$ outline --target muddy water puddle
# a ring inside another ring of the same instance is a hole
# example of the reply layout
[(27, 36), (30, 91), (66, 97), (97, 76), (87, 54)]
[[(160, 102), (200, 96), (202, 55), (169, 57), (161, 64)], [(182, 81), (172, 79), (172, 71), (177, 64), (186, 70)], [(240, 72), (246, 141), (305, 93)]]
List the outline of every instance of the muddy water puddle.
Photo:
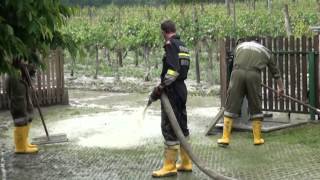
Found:
[[(46, 122), (50, 133), (53, 134), (66, 133), (72, 144), (84, 147), (93, 147), (126, 149), (135, 146), (141, 146), (154, 141), (161, 143), (163, 140), (161, 130), (160, 103), (156, 102), (148, 108), (145, 115), (145, 119), (143, 119), (143, 113), (147, 100), (148, 94), (109, 93), (94, 91), (77, 91), (69, 91), (70, 101), (70, 106), (66, 107), (48, 107), (43, 109)], [(211, 99), (207, 98), (200, 100), (204, 104), (197, 106), (200, 97), (189, 97), (187, 108), (189, 122), (191, 133), (205, 128), (206, 125), (210, 123), (208, 120), (215, 115), (218, 110), (218, 107), (209, 107), (209, 105), (215, 103)], [(44, 135), (44, 131), (39, 119), (36, 119), (31, 132), (32, 137)], [(66, 112), (68, 108), (77, 113)], [(64, 115), (69, 113), (69, 116)]]
[(142, 145), (147, 142), (147, 138), (155, 138), (161, 136), (159, 125), (159, 116), (155, 115), (147, 115), (146, 120), (142, 120), (142, 114), (143, 108), (137, 108), (134, 111), (130, 110), (122, 111), (124, 110), (118, 110), (110, 112), (93, 114), (62, 120), (51, 125), (51, 128), (55, 130), (55, 132), (60, 133), (65, 132), (71, 140), (81, 146), (90, 147), (97, 147), (120, 148), (126, 148), (134, 146)]

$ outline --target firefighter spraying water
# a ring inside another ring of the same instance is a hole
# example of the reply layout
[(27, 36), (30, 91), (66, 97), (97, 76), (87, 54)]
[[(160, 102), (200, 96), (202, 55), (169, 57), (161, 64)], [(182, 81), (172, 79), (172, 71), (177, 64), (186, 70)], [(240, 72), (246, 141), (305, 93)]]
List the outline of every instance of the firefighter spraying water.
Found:
[[(150, 95), (147, 105), (143, 113), (143, 117), (147, 109), (153, 101), (161, 100), (161, 128), (163, 136), (165, 140), (164, 145), (164, 159), (162, 168), (152, 173), (152, 177), (164, 177), (177, 175), (177, 171), (184, 172), (192, 172), (192, 160), (205, 174), (214, 179), (230, 179), (230, 178), (223, 176), (208, 169), (193, 153), (190, 145), (186, 142), (189, 138), (189, 131), (187, 121), (186, 100), (187, 102), (187, 89), (184, 81), (187, 77), (190, 63), (190, 56), (188, 48), (184, 44), (176, 33), (176, 29), (175, 24), (169, 20), (161, 23), (161, 28), (165, 42), (164, 46), (165, 54), (162, 59), (163, 65), (161, 76), (161, 83), (155, 87)], [(181, 164), (176, 164), (177, 156), (180, 151)]]

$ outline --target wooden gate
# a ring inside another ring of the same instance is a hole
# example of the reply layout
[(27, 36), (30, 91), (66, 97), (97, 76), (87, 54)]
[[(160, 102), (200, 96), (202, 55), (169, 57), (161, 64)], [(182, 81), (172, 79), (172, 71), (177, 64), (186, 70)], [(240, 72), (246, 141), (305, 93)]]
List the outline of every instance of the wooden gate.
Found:
[[(288, 38), (280, 37), (274, 38), (268, 37), (259, 39), (261, 43), (273, 52), (275, 59), (280, 70), (282, 79), (285, 87), (285, 94), (289, 95), (319, 108), (319, 90), (320, 92), (319, 83), (319, 60), (318, 56), (319, 42), (318, 35), (311, 38), (304, 37), (298, 38), (292, 36)], [(262, 88), (262, 104), (263, 110), (268, 111), (288, 112), (299, 113), (309, 113), (309, 110), (301, 105), (286, 99), (279, 99), (269, 90), (265, 88)], [(227, 38), (220, 41), (220, 69), (221, 91), (221, 104), (224, 105), (229, 81), (230, 72), (228, 69), (228, 64), (236, 44), (235, 39)], [(267, 68), (262, 71), (262, 82), (270, 87), (276, 89), (276, 83)]]
[[(40, 105), (44, 106), (48, 105), (61, 104), (68, 104), (68, 92), (64, 85), (64, 66), (63, 68), (64, 62), (63, 52), (60, 48), (56, 50), (53, 50), (45, 61), (45, 66), (46, 66), (44, 70), (38, 70), (36, 74), (36, 78), (34, 88), (35, 86), (37, 96), (39, 100)], [(8, 109), (8, 99), (5, 90), (5, 76), (0, 76), (0, 109)]]

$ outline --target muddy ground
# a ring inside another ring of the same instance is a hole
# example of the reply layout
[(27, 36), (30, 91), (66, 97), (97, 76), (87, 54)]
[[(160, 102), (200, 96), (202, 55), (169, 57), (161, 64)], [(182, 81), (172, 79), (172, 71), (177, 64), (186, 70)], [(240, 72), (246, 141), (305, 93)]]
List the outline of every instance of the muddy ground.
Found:
[[(145, 81), (141, 78), (129, 77), (121, 77), (117, 80), (116, 78), (112, 77), (98, 76), (96, 80), (93, 77), (82, 74), (78, 74), (74, 76), (69, 76), (71, 75), (65, 72), (65, 86), (70, 89), (89, 90), (112, 92), (118, 92), (141, 93), (148, 93), (152, 91), (153, 87), (159, 84), (159, 78), (154, 78), (149, 81)], [(220, 92), (220, 85), (216, 84), (212, 85), (204, 81), (197, 83), (196, 81), (188, 79), (185, 81), (190, 95), (200, 95), (204, 96), (213, 95), (218, 95)]]
[[(163, 140), (160, 129), (160, 119), (159, 102), (153, 104), (147, 112), (146, 118), (142, 120), (142, 112), (147, 99), (147, 94), (119, 93), (71, 90), (69, 91), (70, 101), (70, 106), (54, 106), (42, 108), (50, 134), (66, 133), (71, 142), (67, 143), (40, 146), (40, 152), (35, 155), (17, 155), (13, 153), (12, 125), (9, 113), (5, 111), (0, 113), (0, 134), (1, 140), (0, 177), (4, 180), (36, 180), (49, 179), (56, 180), (64, 179), (89, 180), (93, 179), (120, 180), (130, 180), (151, 179), (152, 171), (158, 169), (162, 165)], [(303, 126), (265, 134), (266, 145), (261, 146), (252, 146), (252, 136), (250, 132), (233, 132), (231, 146), (227, 148), (220, 148), (215, 144), (220, 135), (204, 136), (205, 130), (218, 110), (221, 101), (216, 96), (189, 96), (188, 105), (188, 115), (191, 134), (191, 144), (196, 154), (207, 163), (210, 168), (225, 175), (240, 179), (320, 179), (320, 124), (308, 124)], [(209, 179), (195, 167), (193, 173), (179, 173), (177, 177), (164, 179), (195, 180)], [(45, 134), (38, 118), (35, 118), (31, 132), (31, 137), (37, 137)]]

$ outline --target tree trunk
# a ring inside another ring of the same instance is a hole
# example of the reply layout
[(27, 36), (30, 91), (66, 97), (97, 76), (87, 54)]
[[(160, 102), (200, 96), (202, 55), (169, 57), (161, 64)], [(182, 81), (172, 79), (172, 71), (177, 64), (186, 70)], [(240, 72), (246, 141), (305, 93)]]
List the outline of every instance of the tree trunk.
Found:
[(88, 15), (91, 21), (93, 19), (93, 15), (92, 8), (90, 5), (88, 8)]
[(120, 49), (118, 50), (117, 51), (118, 65), (121, 67), (123, 67), (123, 59), (122, 50)]
[(200, 49), (199, 47), (199, 43), (196, 43), (195, 52), (195, 61), (196, 65), (195, 63), (196, 68), (195, 66), (196, 70), (196, 80), (199, 85), (200, 82), (200, 65), (199, 63), (200, 59), (199, 61), (200, 56), (199, 49)]
[(195, 59), (196, 67), (195, 65), (196, 77), (197, 83), (200, 83), (200, 73), (199, 56), (199, 32), (198, 19), (197, 8), (195, 4), (193, 4), (193, 23), (195, 26), (195, 34), (194, 38), (195, 37), (194, 41), (195, 49)]
[(126, 50), (123, 55), (122, 58), (122, 60), (126, 60), (124, 59), (126, 58), (128, 54), (128, 50)]
[(146, 69), (144, 79), (145, 81), (149, 81), (151, 80), (150, 73), (150, 68), (151, 70), (150, 66), (149, 57), (150, 53), (150, 49), (146, 44), (144, 47), (144, 57), (145, 65)]
[(204, 12), (205, 11), (205, 7), (203, 2), (202, 1), (200, 5), (201, 7), (201, 12)]
[(71, 72), (70, 74), (73, 78), (74, 74), (75, 64), (75, 60), (72, 56), (71, 68)]
[(115, 82), (119, 82), (120, 81), (119, 70), (119, 63), (117, 62), (118, 60), (118, 56), (117, 58), (118, 54), (116, 50), (115, 54), (116, 52), (115, 57), (115, 61), (117, 61), (112, 63), (114, 66), (114, 80)]
[(110, 54), (110, 50), (108, 48), (104, 48), (104, 56), (106, 64), (110, 66), (112, 65), (111, 60)]
[(290, 18), (288, 8), (288, 4), (285, 4), (284, 7), (283, 11), (285, 19), (285, 26), (287, 34), (287, 36), (291, 36), (292, 32), (292, 30), (290, 22)]
[[(159, 65), (159, 61), (157, 60), (155, 62), (155, 67), (154, 65), (155, 69), (158, 69)], [(156, 54), (157, 49), (155, 49), (151, 52), (153, 52), (152, 55), (153, 53), (153, 58)], [(159, 58), (155, 58), (157, 59)]]
[(271, 13), (272, 9), (272, 0), (267, 0), (267, 5), (269, 13)]
[(182, 3), (180, 5), (179, 3), (180, 9), (180, 13), (183, 18), (185, 14), (185, 5), (186, 4)]
[(236, 25), (236, 4), (235, 0), (233, 0), (233, 29), (234, 37), (236, 37), (236, 30), (237, 32)]
[(207, 79), (210, 85), (213, 85), (213, 46), (214, 48), (213, 43), (214, 40), (212, 39), (210, 40), (206, 39), (205, 41), (204, 39), (204, 44), (205, 44), (208, 56), (207, 67)]
[(256, 9), (256, 0), (252, 0), (252, 5), (254, 12)]
[(89, 56), (89, 52), (87, 52), (85, 56), (85, 71), (88, 72), (89, 68), (90, 70), (92, 65), (91, 64), (91, 60), (93, 60), (89, 57), (87, 56)]
[(229, 15), (230, 17), (231, 13), (230, 4), (230, 0), (225, 0), (225, 4), (227, 9), (227, 15)]
[(96, 47), (96, 69), (94, 77), (94, 79), (97, 79), (98, 75), (99, 65), (99, 48), (97, 44)]
[(137, 50), (139, 49), (135, 50), (135, 67), (138, 67), (139, 63), (139, 50)]
[(317, 11), (319, 14), (320, 10), (320, 0), (318, 0), (316, 1), (317, 5)]

